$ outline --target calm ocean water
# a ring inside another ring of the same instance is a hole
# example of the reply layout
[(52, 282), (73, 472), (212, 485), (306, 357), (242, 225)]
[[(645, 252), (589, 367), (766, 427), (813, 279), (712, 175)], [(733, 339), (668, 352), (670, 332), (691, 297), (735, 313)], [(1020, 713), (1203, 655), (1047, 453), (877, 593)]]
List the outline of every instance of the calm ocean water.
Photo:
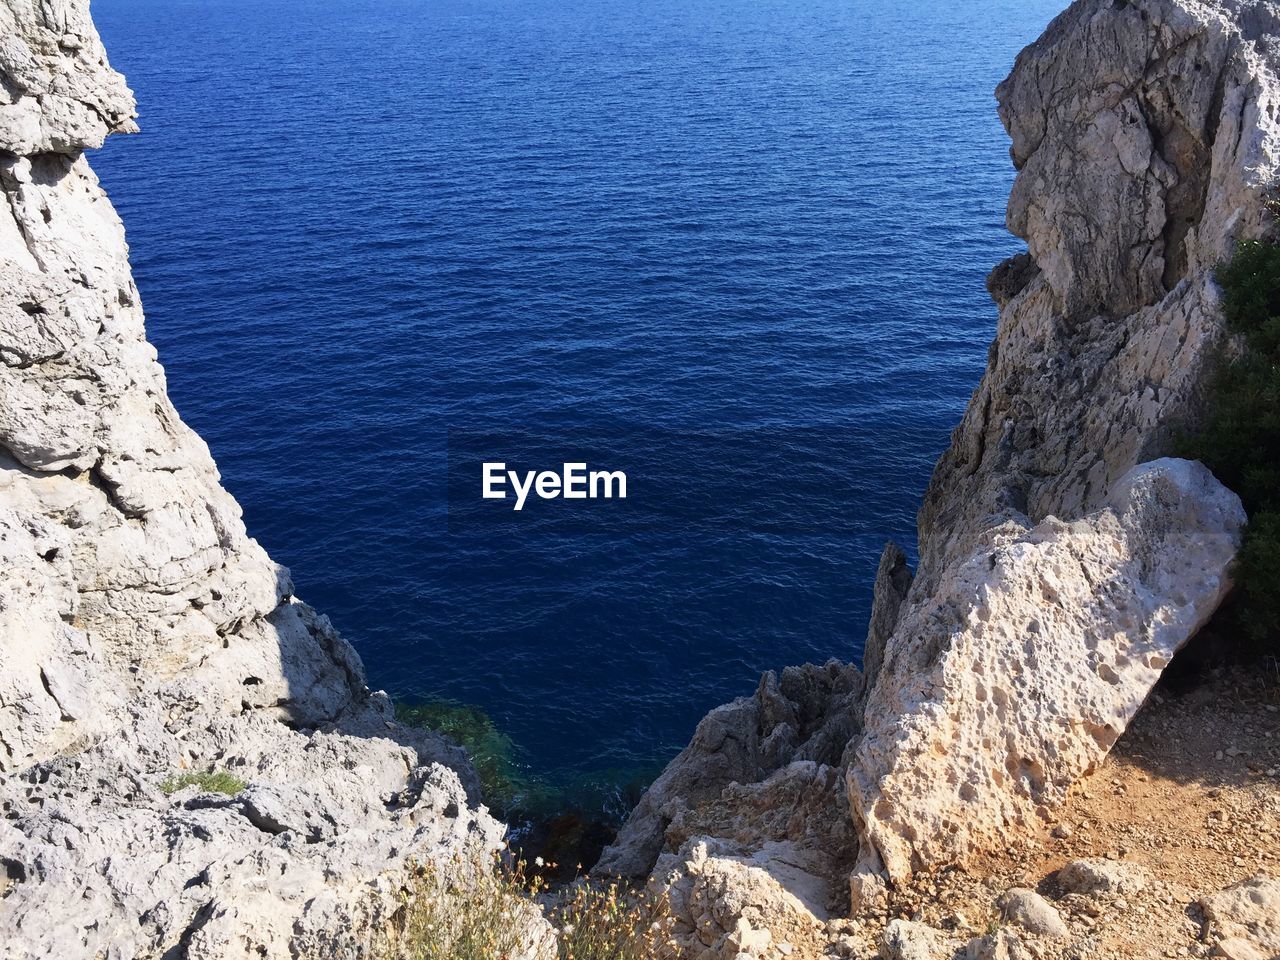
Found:
[[(127, 225), (139, 286), (176, 406), (210, 445), (252, 531), (363, 654), (372, 684), (402, 697), (445, 696), (482, 707), (516, 740), (533, 769), (562, 781), (624, 779), (673, 755), (708, 708), (751, 690), (760, 671), (800, 662), (860, 658), (875, 560), (886, 537), (910, 545), (917, 500), (981, 372), (996, 316), (982, 284), (989, 267), (1020, 249), (1002, 225), (1012, 173), (991, 90), (1062, 5), (1061, 0), (923, 1), (906, 7), (890, 0), (307, 0), (95, 0), (94, 10), (112, 59), (140, 96), (142, 136), (116, 139), (93, 160)], [(533, 436), (546, 457), (578, 442), (623, 460), (644, 511), (624, 521), (594, 502), (538, 506), (576, 509), (571, 524), (545, 526), (508, 512), (467, 519), (471, 455), (516, 458)]]

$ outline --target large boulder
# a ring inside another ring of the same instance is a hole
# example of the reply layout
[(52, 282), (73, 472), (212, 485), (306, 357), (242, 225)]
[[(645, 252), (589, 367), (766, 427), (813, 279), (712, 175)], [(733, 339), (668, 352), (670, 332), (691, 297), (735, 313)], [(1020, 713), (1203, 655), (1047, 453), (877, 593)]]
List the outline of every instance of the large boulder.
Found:
[(1070, 862), (1060, 869), (1057, 875), (1058, 884), (1065, 892), (1097, 897), (1133, 895), (1144, 889), (1150, 881), (1149, 873), (1142, 865), (1103, 858), (1087, 858)]
[(1069, 929), (1056, 908), (1033, 890), (1014, 887), (1002, 894), (996, 905), (1005, 921), (1017, 924), (1033, 935), (1055, 938), (1066, 938), (1069, 934)]
[(863, 861), (874, 852), (891, 880), (903, 879), (920, 869), (1005, 845), (1011, 832), (1026, 831), (1050, 819), (1074, 781), (1097, 766), (1131, 720), (1174, 655), (1213, 613), (1230, 585), (1230, 572), (1246, 518), (1239, 500), (1197, 462), (1164, 459), (1133, 469), (1116, 484), (1105, 507), (1073, 523), (1050, 518), (1030, 528), (1011, 522), (987, 533), (970, 556), (944, 570), (930, 600), (905, 611), (886, 650), (880, 678), (867, 703), (864, 732), (848, 771), (849, 798), (861, 831)]

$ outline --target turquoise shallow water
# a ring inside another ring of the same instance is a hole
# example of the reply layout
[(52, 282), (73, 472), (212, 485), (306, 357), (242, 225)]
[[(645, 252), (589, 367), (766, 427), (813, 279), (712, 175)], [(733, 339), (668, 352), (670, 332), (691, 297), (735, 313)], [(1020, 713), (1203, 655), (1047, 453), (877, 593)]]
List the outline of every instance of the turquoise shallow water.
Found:
[[(209, 443), (255, 534), (363, 654), (372, 684), (404, 697), (446, 696), (483, 707), (520, 746), (525, 763), (555, 779), (615, 781), (670, 758), (709, 707), (751, 690), (760, 671), (802, 661), (859, 658), (876, 558), (887, 536), (910, 544), (918, 496), (982, 369), (996, 314), (982, 286), (988, 268), (1021, 248), (1002, 226), (1012, 173), (991, 90), (1062, 4), (1022, 0), (902, 5), (881, 0), (651, 0), (439, 0), (95, 0), (95, 14), (114, 62), (140, 95), (142, 136), (116, 139), (93, 160), (127, 224), (140, 290), (176, 405)], [(567, 447), (626, 466), (636, 494), (625, 505), (541, 503), (548, 511), (478, 513), (476, 459), (552, 460)]]

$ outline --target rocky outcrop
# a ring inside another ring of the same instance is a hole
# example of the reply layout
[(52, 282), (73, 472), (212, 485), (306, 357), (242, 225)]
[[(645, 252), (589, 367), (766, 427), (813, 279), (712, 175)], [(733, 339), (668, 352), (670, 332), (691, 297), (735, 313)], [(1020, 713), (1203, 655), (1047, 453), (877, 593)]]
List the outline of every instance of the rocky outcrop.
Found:
[(105, 52), (90, 17), (87, 4), (73, 0), (13, 0), (0, 7), (0, 149), (17, 156), (53, 154), (74, 155), (86, 147), (100, 147), (110, 133), (136, 131), (134, 100), (122, 77), (109, 68)]
[[(860, 726), (862, 679), (856, 667), (833, 662), (823, 666), (789, 667), (780, 674), (765, 673), (753, 697), (742, 698), (712, 711), (700, 722), (692, 740), (647, 791), (597, 865), (600, 872), (632, 877), (647, 877), (661, 853), (673, 853), (692, 837), (725, 837), (734, 834), (764, 838), (770, 831), (759, 828), (762, 811), (751, 786), (764, 784), (780, 772), (792, 768), (784, 778), (787, 783), (803, 781), (814, 790), (834, 797), (828, 771), (839, 764), (843, 749)], [(828, 814), (822, 804), (810, 805), (810, 812), (840, 830), (846, 817)], [(822, 832), (816, 821), (806, 829)]]
[[(502, 828), (472, 806), (454, 771), (429, 761), (426, 749), (377, 737), (389, 729), (356, 733), (296, 731), (263, 714), (229, 715), (203, 709), (191, 695), (203, 690), (160, 687), (152, 704), (135, 703), (125, 734), (108, 736), (92, 749), (32, 767), (0, 784), (6, 819), (0, 821), (0, 857), (12, 870), (13, 887), (0, 903), (0, 922), (10, 934), (0, 951), (4, 957), (78, 958), (120, 956), (260, 957), (324, 956), (367, 949), (400, 905), (401, 867), (407, 856), (418, 860), (484, 858), (501, 839)], [(166, 796), (165, 771), (204, 770), (216, 767), (249, 784), (232, 797), (187, 785)]]
[[(886, 884), (1002, 843), (1044, 821), (1075, 780), (1095, 768), (1137, 711), (1173, 654), (1209, 617), (1226, 591), (1244, 517), (1238, 501), (1197, 465), (1169, 460), (1177, 435), (1199, 417), (1207, 375), (1218, 350), (1229, 346), (1212, 271), (1238, 240), (1263, 236), (1272, 222), (1267, 203), (1280, 155), (1273, 46), (1280, 33), (1280, 17), (1272, 3), (1188, 0), (1076, 0), (1021, 57), (996, 94), (1018, 173), (1008, 206), (1008, 225), (1029, 250), (994, 269), (988, 285), (1001, 313), (986, 372), (932, 479), (919, 515), (919, 563), (914, 577), (892, 545), (881, 560), (864, 662), (867, 674), (839, 732), (850, 737), (837, 762), (831, 749), (823, 762), (846, 770), (851, 816), (859, 826), (859, 864), (850, 880), (856, 913), (884, 905)], [(724, 777), (760, 778), (705, 745), (678, 760), (681, 783), (719, 769), (692, 804), (710, 803)], [(637, 815), (653, 824), (651, 801)]]
[(846, 745), (860, 727), (863, 685), (858, 669), (832, 662), (822, 667), (809, 665), (764, 675), (755, 695), (718, 708), (702, 720), (691, 743), (652, 785), (594, 871), (650, 879), (651, 890), (666, 902), (672, 923), (671, 936), (684, 955), (729, 960), (742, 956), (780, 958), (820, 942), (823, 919), (843, 911), (847, 896), (844, 878), (854, 863), (857, 847), (852, 821), (848, 818), (840, 759)]
[(891, 879), (899, 880), (926, 866), (966, 858), (1050, 818), (1074, 781), (1097, 766), (1134, 715), (1177, 650), (1208, 620), (1230, 585), (1229, 574), (1246, 518), (1239, 501), (1196, 462), (1163, 460), (1134, 469), (1119, 482), (1105, 508), (1070, 524), (1051, 517), (1029, 530), (1010, 523), (989, 532), (968, 559), (945, 570), (929, 603), (916, 605), (899, 621), (877, 684), (867, 704), (865, 728), (849, 768), (850, 801), (864, 844), (874, 848)]
[[(973, 796), (955, 808), (962, 822), (945, 817), (890, 829), (914, 837), (896, 851), (872, 805), (896, 798), (921, 809), (928, 804), (876, 779), (887, 774), (880, 734), (868, 733), (849, 772), (854, 815), (868, 825), (867, 843), (892, 859), (891, 876), (962, 855), (985, 829), (992, 837), (1052, 808), (1075, 776), (1090, 769), (1124, 728), (1169, 657), (1159, 653), (1145, 664), (1128, 657), (1130, 617), (1097, 582), (1076, 593), (1077, 625), (1112, 624), (1121, 638), (1113, 681), (1094, 687), (1088, 704), (1053, 681), (1053, 663), (1086, 672), (1097, 667), (1099, 651), (1055, 649), (1051, 638), (1024, 635), (1021, 649), (1009, 637), (1027, 628), (1015, 610), (986, 610), (986, 596), (962, 597), (964, 590), (990, 586), (964, 582), (985, 554), (1002, 554), (1008, 533), (1045, 521), (1038, 535), (1060, 540), (1067, 524), (1115, 507), (1116, 488), (1137, 465), (1169, 452), (1179, 431), (1196, 420), (1208, 369), (1226, 336), (1212, 271), (1240, 239), (1262, 236), (1271, 226), (1266, 196), (1276, 179), (1280, 140), (1274, 106), (1276, 79), (1271, 48), (1280, 20), (1269, 3), (1079, 0), (1022, 53), (997, 95), (1017, 174), (1008, 209), (1009, 228), (1027, 241), (1029, 252), (996, 269), (990, 284), (1001, 313), (987, 371), (932, 479), (919, 515), (919, 564), (908, 598), (872, 615), (896, 617), (898, 628), (886, 645), (886, 668), (870, 695), (866, 724), (883, 732), (917, 710), (922, 681), (972, 642), (981, 648), (970, 667), (1005, 644), (999, 676), (1023, 676), (1024, 719), (1043, 735), (1033, 748), (999, 716), (998, 739), (1009, 739), (1011, 768), (990, 766), (987, 784), (1002, 796), (995, 809), (964, 763), (934, 762), (935, 772)], [(1169, 651), (1211, 613), (1225, 586), (1227, 555), (1213, 557), (1212, 575), (1195, 597), (1182, 585), (1169, 598), (1177, 609), (1196, 606)], [(963, 610), (992, 618), (984, 625), (935, 623), (959, 599)], [(981, 745), (992, 733), (971, 727), (988, 714), (973, 708), (962, 742)], [(1098, 720), (1102, 727), (1071, 746), (1050, 733), (1074, 725), (1078, 736)], [(1165, 627), (1163, 609), (1147, 607), (1147, 626)], [(1032, 566), (1051, 545), (1047, 540), (1022, 555)], [(1030, 597), (1038, 591), (1030, 566), (1022, 571)], [(970, 691), (994, 689), (985, 676)], [(938, 706), (954, 695), (939, 691)]]
[(789, 856), (794, 850), (763, 849), (751, 856), (715, 840), (690, 841), (678, 854), (661, 857), (654, 875), (654, 890), (665, 900), (672, 917), (671, 938), (680, 956), (712, 960), (737, 960), (742, 956), (780, 960), (793, 954), (815, 956), (825, 938), (819, 918), (824, 915), (825, 886), (813, 876), (808, 863), (791, 864)]
[[(245, 532), (239, 507), (222, 486), (206, 446), (182, 421), (167, 398), (164, 374), (146, 337), (121, 225), (82, 154), (110, 134), (134, 130), (132, 94), (110, 68), (82, 0), (0, 0), (0, 562), (0, 887), (0, 954), (6, 957), (325, 956), (359, 948), (398, 905), (400, 874), (406, 859), (473, 861), (496, 848), (503, 830), (476, 802), (475, 779), (461, 752), (438, 738), (394, 724), (386, 698), (367, 691), (359, 657), (326, 620), (294, 597), (290, 577)], [(185, 773), (225, 771), (248, 785), (232, 796), (160, 789)]]
[[(1101, 762), (1179, 646), (1203, 623), (1225, 591), (1243, 517), (1238, 502), (1197, 465), (1163, 459), (1178, 429), (1195, 418), (1207, 367), (1225, 336), (1211, 270), (1237, 239), (1261, 235), (1279, 147), (1272, 46), (1280, 21), (1270, 3), (1186, 0), (1079, 0), (1022, 56), (998, 94), (1018, 173), (1007, 218), (1029, 251), (994, 270), (989, 285), (1001, 314), (987, 372), (936, 471), (920, 514), (920, 563), (914, 577), (892, 544), (880, 561), (864, 674), (840, 662), (767, 673), (755, 695), (714, 711), (636, 809), (600, 869), (650, 879), (667, 898), (678, 943), (698, 957), (787, 956), (817, 944), (856, 855), (855, 904), (877, 906), (885, 884), (994, 845), (1048, 817), (1074, 780)], [(0, 924), (3, 956), (261, 957), (359, 955), (396, 915), (407, 860), (468, 866), (496, 848), (501, 829), (475, 801), (474, 776), (455, 747), (394, 723), (386, 698), (367, 691), (359, 658), (326, 620), (296, 598), (289, 576), (249, 537), (205, 447), (174, 412), (145, 329), (120, 223), (82, 155), (112, 133), (133, 130), (132, 95), (109, 67), (82, 0), (0, 0), (0, 574)], [(1271, 935), (1249, 912), (1271, 888), (1228, 891), (1202, 907), (1226, 943)], [(896, 920), (880, 945), (884, 956), (923, 956), (960, 947), (959, 939)], [(968, 943), (973, 956), (1021, 956), (1023, 934), (1004, 929)], [(1028, 935), (1055, 936), (1052, 919), (1025, 895), (1012, 913)], [(1082, 862), (1063, 884), (1105, 883), (1108, 867)], [(192, 774), (218, 772), (225, 792), (204, 792)]]
[(905, 554), (897, 544), (890, 542), (883, 549), (873, 586), (873, 608), (863, 652), (863, 694), (874, 688), (883, 663), (886, 646), (896, 627), (902, 606), (906, 599), (913, 579)]
[(927, 600), (947, 565), (969, 554), (986, 530), (1008, 518), (1080, 517), (1100, 506), (1117, 480), (1135, 465), (1169, 453), (1175, 432), (1196, 417), (1207, 362), (1225, 334), (1211, 271), (1240, 239), (1260, 236), (1271, 224), (1265, 196), (1277, 178), (1280, 126), (1275, 116), (1276, 76), (1269, 45), (1280, 29), (1273, 4), (1176, 0), (1078, 0), (1019, 56), (1010, 77), (998, 87), (999, 114), (1012, 140), (1011, 157), (1018, 171), (1006, 214), (1009, 229), (1027, 242), (1029, 252), (996, 269), (991, 285), (1002, 310), (988, 368), (930, 483), (919, 517), (920, 560), (912, 598)]

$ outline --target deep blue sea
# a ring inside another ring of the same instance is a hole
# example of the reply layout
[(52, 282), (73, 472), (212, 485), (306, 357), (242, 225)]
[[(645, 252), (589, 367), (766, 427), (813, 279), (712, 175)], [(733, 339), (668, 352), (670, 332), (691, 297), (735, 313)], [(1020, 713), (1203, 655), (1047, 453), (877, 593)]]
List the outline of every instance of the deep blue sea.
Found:
[[(983, 276), (1021, 246), (1002, 226), (1012, 172), (991, 91), (1063, 3), (1052, 0), (447, 0), (94, 0), (94, 11), (114, 66), (126, 73), (140, 100), (142, 135), (114, 140), (92, 160), (124, 219), (150, 328), (181, 414), (206, 438), (253, 534), (294, 573), (300, 595), (328, 614), (363, 655), (372, 685), (408, 699), (442, 696), (482, 707), (519, 745), (530, 768), (563, 784), (628, 779), (671, 758), (707, 709), (752, 690), (761, 671), (801, 662), (860, 658), (875, 562), (886, 537), (911, 546), (917, 500), (980, 375), (996, 319)], [(627, 501), (538, 501), (519, 514), (481, 496), (477, 457), (554, 467), (580, 445), (605, 468), (624, 463), (635, 496)]]

